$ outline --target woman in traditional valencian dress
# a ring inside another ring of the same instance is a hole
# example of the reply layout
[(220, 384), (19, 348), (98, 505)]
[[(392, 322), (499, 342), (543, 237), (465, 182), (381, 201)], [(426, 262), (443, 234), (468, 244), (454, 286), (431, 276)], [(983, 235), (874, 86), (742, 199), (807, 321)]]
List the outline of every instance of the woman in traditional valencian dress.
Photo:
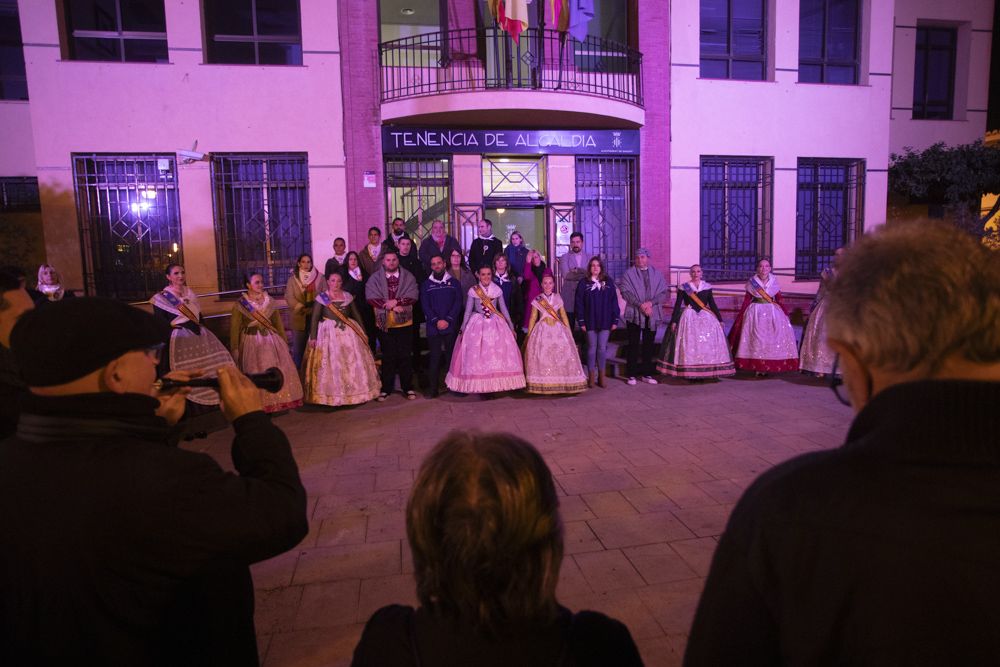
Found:
[(278, 412), (301, 406), (303, 399), (303, 391), (298, 372), (289, 352), (285, 330), (275, 302), (264, 290), (263, 274), (255, 273), (245, 280), (246, 292), (240, 296), (231, 311), (230, 348), (241, 371), (246, 374), (261, 373), (273, 367), (280, 368), (285, 382), (277, 393), (261, 391), (264, 412)]
[(826, 294), (832, 282), (835, 278), (838, 264), (844, 248), (838, 248), (835, 253), (833, 266), (826, 268), (822, 273), (819, 287), (815, 301), (811, 310), (808, 322), (803, 332), (800, 355), (800, 370), (822, 377), (832, 372), (835, 355), (826, 342), (825, 316), (826, 304)]
[(36, 307), (45, 303), (59, 301), (66, 297), (74, 297), (73, 292), (65, 290), (61, 283), (61, 276), (55, 268), (47, 264), (42, 264), (39, 268), (37, 276), (37, 290), (42, 296), (42, 298), (37, 298), (35, 302)]
[[(150, 300), (153, 305), (155, 315), (169, 321), (173, 329), (167, 350), (161, 361), (164, 371), (189, 370), (203, 370), (206, 377), (215, 377), (218, 369), (223, 366), (235, 366), (233, 358), (216, 336), (204, 326), (197, 297), (187, 285), (184, 267), (177, 264), (171, 264), (165, 269), (169, 283), (165, 289), (153, 295)], [(210, 388), (194, 388), (187, 397), (188, 402), (201, 406), (217, 406), (220, 401), (218, 392)]]
[(522, 361), (512, 329), (512, 324), (500, 287), (492, 282), (492, 270), (485, 265), (478, 272), (479, 281), (467, 291), (465, 314), (460, 334), (455, 346), (449, 371), (446, 377), (446, 385), (450, 390), (461, 393), (491, 393), (523, 388), (525, 384)]
[(379, 396), (381, 383), (356, 304), (354, 297), (343, 289), (343, 275), (332, 271), (326, 278), (327, 290), (317, 296), (312, 315), (311, 329), (304, 367), (306, 402), (331, 406), (361, 404)]
[(316, 294), (324, 288), (323, 279), (313, 263), (312, 256), (303, 253), (299, 257), (287, 283), (284, 297), (291, 312), (292, 346), (292, 358), (297, 367), (301, 366), (310, 327), (309, 319), (311, 315)]
[(760, 259), (757, 265), (757, 271), (746, 284), (744, 302), (729, 335), (729, 342), (734, 353), (735, 365), (738, 370), (753, 370), (759, 377), (774, 372), (790, 372), (798, 370), (798, 351), (794, 333), (788, 317), (783, 308), (779, 282), (772, 274), (769, 259)]
[(548, 272), (541, 280), (542, 292), (529, 304), (532, 311), (529, 322), (529, 329), (525, 343), (525, 371), (527, 392), (538, 394), (569, 394), (583, 392), (587, 387), (587, 379), (583, 371), (562, 298), (559, 294), (554, 293), (555, 281), (553, 276)]
[(709, 378), (735, 375), (735, 368), (722, 326), (722, 316), (715, 302), (712, 285), (702, 280), (703, 272), (697, 263), (690, 268), (690, 280), (678, 286), (676, 300), (664, 348), (664, 355), (658, 364), (658, 370), (663, 374), (695, 381)]

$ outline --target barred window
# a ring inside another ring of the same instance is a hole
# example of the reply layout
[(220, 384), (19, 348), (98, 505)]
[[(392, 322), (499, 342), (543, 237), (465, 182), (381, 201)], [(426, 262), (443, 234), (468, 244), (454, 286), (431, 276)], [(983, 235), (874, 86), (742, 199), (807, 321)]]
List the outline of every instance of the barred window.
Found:
[(797, 173), (796, 240), (796, 279), (817, 279), (824, 269), (832, 265), (835, 250), (848, 245), (859, 236), (863, 228), (863, 213), (865, 164), (864, 160), (809, 158), (799, 158)]
[(632, 158), (578, 157), (576, 161), (576, 222), (575, 229), (584, 235), (585, 250), (588, 256), (600, 255), (604, 260), (606, 269), (612, 277), (621, 277), (630, 266), (637, 227), (637, 215), (636, 160)]
[(37, 212), (41, 210), (40, 203), (38, 179), (33, 177), (1, 177), (0, 182), (0, 212)]
[(770, 255), (773, 218), (773, 158), (703, 156), (701, 160), (700, 262), (707, 280), (740, 280), (752, 273), (760, 256)]
[(118, 155), (114, 154), (73, 154), (73, 164), (77, 205), (84, 262), (84, 275), (87, 294), (133, 301), (144, 300), (165, 285), (165, 269), (171, 263), (183, 263), (180, 215), (179, 211), (175, 156), (171, 154)]
[(298, 0), (205, 0), (204, 4), (207, 62), (223, 64), (300, 65), (302, 60), (300, 8)]
[(62, 0), (67, 38), (66, 51), (70, 60), (167, 63), (168, 58), (164, 0)]
[(28, 95), (23, 47), (18, 14), (18, 8), (16, 0), (0, 0), (0, 100), (28, 100)]
[(800, 0), (799, 81), (810, 83), (857, 84), (859, 75), (860, 0)]
[(432, 223), (436, 220), (441, 220), (449, 234), (458, 236), (450, 223), (451, 181), (451, 159), (444, 157), (393, 159), (390, 155), (384, 164), (388, 219), (399, 217), (404, 220), (405, 229), (419, 248), (420, 242), (429, 235)]
[(220, 289), (225, 290), (244, 289), (244, 275), (262, 273), (266, 286), (284, 284), (302, 253), (311, 253), (307, 154), (303, 153), (287, 154), (212, 154), (212, 173)]
[(716, 79), (765, 80), (766, 74), (768, 23), (765, 0), (700, 0), (700, 77)]

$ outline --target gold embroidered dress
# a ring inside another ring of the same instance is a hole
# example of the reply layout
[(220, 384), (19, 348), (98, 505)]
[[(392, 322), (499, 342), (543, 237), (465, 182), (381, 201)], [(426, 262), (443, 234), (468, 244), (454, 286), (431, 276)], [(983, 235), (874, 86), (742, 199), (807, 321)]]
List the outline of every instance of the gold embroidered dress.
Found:
[(531, 302), (531, 313), (529, 321), (529, 330), (524, 345), (524, 357), (527, 392), (538, 394), (567, 394), (583, 392), (586, 388), (586, 377), (583, 371), (577, 348), (573, 340), (563, 301), (560, 295), (554, 293), (548, 296), (542, 293)]
[(300, 406), (303, 400), (303, 390), (297, 369), (289, 352), (285, 330), (273, 299), (265, 293), (261, 300), (254, 300), (245, 292), (234, 305), (231, 313), (230, 346), (238, 366), (246, 374), (261, 373), (272, 367), (280, 368), (284, 378), (283, 387), (276, 393), (261, 391), (264, 412), (277, 412)]
[(335, 300), (326, 291), (317, 296), (314, 308), (309, 342), (304, 361), (305, 389), (305, 401), (311, 403), (332, 406), (362, 404), (379, 396), (381, 384), (372, 354), (352, 295), (345, 292)]

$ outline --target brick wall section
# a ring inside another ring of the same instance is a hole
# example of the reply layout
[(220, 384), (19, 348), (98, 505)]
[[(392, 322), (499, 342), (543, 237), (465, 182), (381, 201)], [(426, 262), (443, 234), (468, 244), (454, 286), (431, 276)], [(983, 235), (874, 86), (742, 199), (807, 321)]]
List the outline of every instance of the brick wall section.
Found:
[(666, 3), (654, 12), (649, 3), (639, 3), (639, 49), (643, 55), (643, 84), (645, 124), (641, 132), (640, 192), (639, 213), (640, 244), (651, 251), (653, 264), (661, 267), (670, 264), (670, 200), (670, 125), (670, 74), (669, 13)]
[[(378, 42), (379, 38), (378, 3), (370, 1), (339, 0), (338, 4), (344, 115), (343, 125), (346, 169), (346, 203), (348, 230), (348, 244), (351, 249), (358, 249), (367, 242), (367, 229), (372, 226), (385, 227), (384, 179), (380, 135), (380, 122)], [(363, 179), (365, 170), (375, 170), (377, 188), (363, 188)]]

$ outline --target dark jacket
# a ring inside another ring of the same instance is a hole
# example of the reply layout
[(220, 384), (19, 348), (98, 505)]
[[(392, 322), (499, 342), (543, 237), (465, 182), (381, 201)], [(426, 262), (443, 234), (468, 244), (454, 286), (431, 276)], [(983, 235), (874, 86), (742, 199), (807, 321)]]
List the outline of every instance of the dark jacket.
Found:
[(248, 566), (293, 548), (307, 533), (306, 497), (287, 439), (262, 411), (246, 415), (234, 422), (233, 463), (239, 474), (224, 471), (209, 455), (166, 446), (167, 422), (153, 414), (158, 402), (144, 395), (92, 394), (54, 398), (28, 397), (16, 435), (0, 444), (0, 664), (240, 665), (258, 665), (253, 619), (253, 589)]
[(511, 270), (516, 276), (523, 277), (528, 248), (522, 243), (519, 247), (512, 244), (509, 245), (503, 250)]
[(468, 260), (470, 268), (473, 274), (477, 274), (478, 270), (485, 265), (492, 268), (494, 256), (503, 252), (503, 244), (501, 240), (495, 237), (488, 239), (478, 237), (471, 243)]
[(493, 282), (501, 288), (506, 305), (513, 322), (518, 323), (523, 317), (523, 295), (521, 289), (521, 285), (517, 282), (517, 278), (512, 271), (508, 271), (507, 278), (502, 284), (495, 275)]
[(15, 432), (22, 398), (27, 392), (27, 388), (20, 374), (12, 352), (0, 343), (0, 441)]
[[(337, 273), (341, 272), (343, 266), (335, 257), (331, 257), (325, 262), (324, 272), (323, 274), (324, 278), (331, 273)], [(346, 252), (345, 254), (345, 260), (346, 258)], [(324, 281), (324, 287), (325, 285), (325, 279)]]
[(575, 294), (574, 315), (577, 321), (578, 326), (585, 327), (589, 331), (597, 331), (610, 330), (612, 325), (620, 326), (620, 310), (614, 281), (609, 276), (602, 289), (594, 290), (590, 289), (592, 283), (589, 279), (585, 279), (578, 284)]
[(446, 266), (450, 266), (450, 256), (453, 250), (457, 250), (462, 253), (461, 245), (452, 235), (445, 235), (444, 249), (441, 249), (431, 236), (427, 236), (421, 243), (418, 252), (418, 256), (424, 268), (425, 272), (429, 274), (431, 270), (430, 265), (431, 258), (436, 255), (440, 255), (444, 258)]
[(556, 621), (550, 625), (520, 629), (500, 639), (490, 639), (466, 623), (452, 623), (421, 608), (417, 609), (399, 605), (390, 605), (377, 610), (367, 623), (353, 656), (352, 667), (416, 667), (420, 665), (474, 665), (478, 667), (547, 667), (569, 665), (576, 667), (639, 667), (643, 664), (635, 643), (625, 625), (598, 612), (584, 611), (573, 614), (563, 607), (559, 608)]
[[(456, 333), (458, 328), (465, 303), (465, 295), (458, 280), (446, 273), (449, 280), (445, 283), (437, 283), (429, 279), (420, 286), (420, 299), (426, 319), (426, 335), (430, 337)], [(449, 327), (441, 331), (437, 327), (437, 322), (442, 319), (448, 322)]]
[(914, 665), (995, 665), (1000, 654), (1000, 437), (1000, 382), (920, 381), (892, 386), (875, 395), (854, 420), (843, 447), (799, 456), (765, 473), (749, 487), (735, 507), (717, 547), (687, 645), (687, 665)]

